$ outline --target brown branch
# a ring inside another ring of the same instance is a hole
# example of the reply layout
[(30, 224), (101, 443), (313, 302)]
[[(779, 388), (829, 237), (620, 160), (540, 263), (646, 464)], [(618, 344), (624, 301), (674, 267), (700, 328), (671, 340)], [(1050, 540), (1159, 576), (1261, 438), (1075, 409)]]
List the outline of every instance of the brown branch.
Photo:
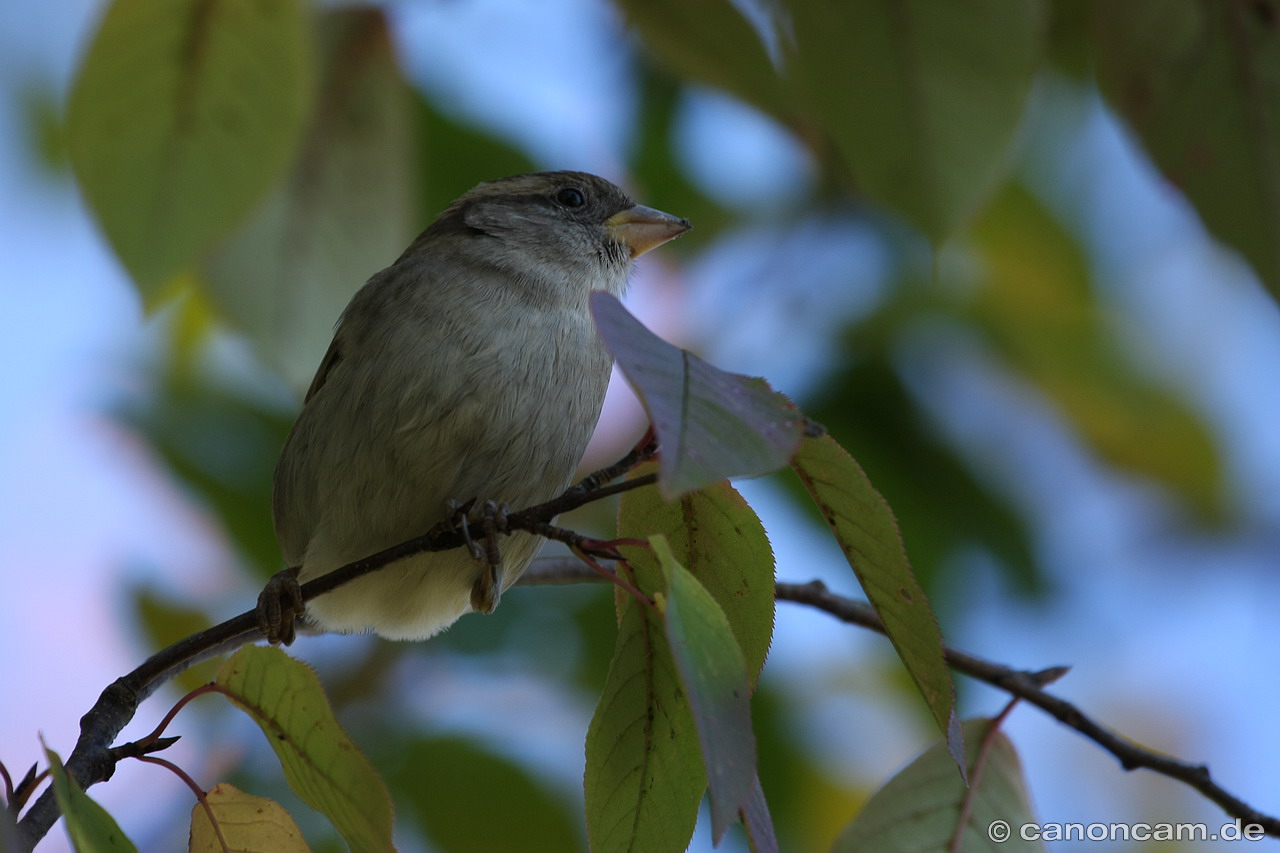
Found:
[[(1187, 785), (1218, 805), (1231, 817), (1239, 819), (1243, 825), (1257, 824), (1268, 835), (1280, 837), (1280, 819), (1258, 811), (1224, 789), (1212, 780), (1208, 767), (1202, 764), (1191, 764), (1139, 747), (1129, 740), (1103, 727), (1070, 703), (1045, 691), (1042, 686), (1065, 674), (1066, 667), (1057, 667), (1037, 672), (1018, 671), (946, 647), (945, 652), (947, 663), (955, 670), (985, 682), (1038, 707), (1065, 725), (1092, 740), (1116, 758), (1125, 770), (1145, 768)], [(831, 593), (819, 580), (804, 584), (778, 583), (776, 589), (777, 599), (809, 605), (828, 613), (843, 621), (885, 634), (884, 626), (870, 605)]]
[[(107, 686), (91, 710), (80, 719), (81, 734), (64, 767), (83, 790), (110, 778), (120, 757), (111, 751), (112, 742), (134, 716), (139, 704), (160, 686), (190, 666), (262, 638), (256, 610), (249, 610), (224, 622), (179, 641), (149, 657), (141, 666)], [(657, 447), (648, 440), (608, 467), (598, 470), (550, 501), (508, 515), (506, 529), (534, 531), (560, 514), (604, 498), (655, 482), (652, 474), (608, 486), (604, 485), (654, 455)], [(303, 600), (307, 601), (399, 560), (425, 552), (449, 550), (465, 545), (463, 534), (442, 524), (425, 534), (339, 568), (300, 587)], [(51, 790), (45, 791), (18, 824), (20, 849), (31, 851), (60, 815)]]

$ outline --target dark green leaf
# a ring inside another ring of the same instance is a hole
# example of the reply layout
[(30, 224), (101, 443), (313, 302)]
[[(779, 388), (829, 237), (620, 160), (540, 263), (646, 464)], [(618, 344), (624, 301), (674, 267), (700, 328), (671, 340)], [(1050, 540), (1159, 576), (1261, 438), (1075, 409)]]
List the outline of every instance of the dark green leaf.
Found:
[(1102, 88), (1111, 104), (1124, 116), (1166, 178), (1185, 192), (1211, 232), (1244, 255), (1276, 297), (1280, 298), (1280, 36), (1272, 4), (1197, 0), (1093, 0), (1093, 36)]
[(689, 353), (664, 342), (636, 320), (615, 297), (601, 291), (591, 294), (591, 305), (597, 328), (647, 411), (661, 445), (659, 488), (667, 498), (734, 476), (758, 476), (785, 467), (804, 433), (805, 419), (790, 401), (770, 388), (764, 380), (723, 372)]
[(310, 29), (306, 4), (298, 0), (263, 3), (252, 0), (113, 0), (89, 49), (69, 97), (68, 131), (70, 156), (86, 195), (115, 250), (147, 296), (153, 295), (172, 276), (194, 265), (200, 253), (245, 215), (284, 169), (305, 120), (312, 84)]
[[(625, 493), (619, 505), (618, 532), (619, 537), (643, 539), (658, 533), (666, 538), (677, 561), (688, 569), (716, 600), (729, 622), (743, 654), (752, 685), (757, 681), (770, 645), (774, 619), (774, 559), (766, 533), (754, 511), (726, 481), (687, 493), (672, 501), (663, 501), (654, 489), (637, 489)], [(652, 472), (652, 463), (633, 473), (633, 477)]]
[[(969, 853), (1030, 853), (1046, 849), (1041, 841), (1025, 841), (1018, 832), (1021, 825), (1035, 824), (1016, 752), (1004, 733), (990, 731), (990, 719), (969, 720), (963, 725), (971, 788), (956, 776), (946, 745), (939, 742), (887, 782), (863, 808), (832, 849), (832, 853), (915, 853), (961, 849)], [(959, 848), (952, 848), (964, 802), (970, 803)], [(1005, 830), (1009, 833), (1003, 841), (996, 840), (991, 833)]]
[(831, 436), (805, 440), (793, 461), (794, 470), (806, 486), (849, 561), (871, 603), (885, 624), (886, 632), (946, 738), (954, 758), (963, 773), (963, 742), (955, 709), (955, 689), (943, 655), (941, 633), (924, 592), (914, 577), (892, 511), (850, 455)]
[(136, 853), (136, 848), (124, 834), (111, 816), (98, 804), (86, 795), (76, 783), (66, 772), (59, 756), (53, 750), (46, 748), (45, 755), (49, 763), (54, 794), (64, 819), (68, 835), (77, 853), (106, 853), (111, 850), (120, 853)]
[(415, 233), (415, 127), (412, 95), (398, 68), (383, 11), (371, 8), (340, 8), (323, 12), (318, 25), (322, 72), (317, 107), (288, 174), (245, 225), (205, 265), (205, 285), (210, 301), (237, 330), (246, 333), (267, 362), (278, 369), (297, 390), (306, 389), (328, 346), (336, 320), (353, 294), (372, 274), (394, 262)]
[(9, 808), (0, 808), (0, 851), (7, 853), (19, 850), (17, 819), (13, 811)]
[(512, 761), (461, 737), (416, 740), (406, 747), (402, 769), (391, 780), (398, 793), (408, 798), (407, 807), (432, 842), (432, 848), (443, 853), (484, 853), (519, 850), (523, 853), (568, 853), (584, 849), (576, 820), (564, 803), (550, 793), (545, 781), (538, 780)]
[[(677, 853), (686, 849), (697, 822), (698, 807), (708, 782), (698, 748), (694, 721), (659, 620), (650, 610), (627, 595), (620, 599), (620, 614), (616, 644), (605, 687), (587, 733), (585, 787), (587, 828), (592, 853)], [(655, 560), (637, 560), (633, 565), (635, 583), (641, 590), (662, 590), (666, 585)], [(641, 549), (626, 549), (640, 555)]]

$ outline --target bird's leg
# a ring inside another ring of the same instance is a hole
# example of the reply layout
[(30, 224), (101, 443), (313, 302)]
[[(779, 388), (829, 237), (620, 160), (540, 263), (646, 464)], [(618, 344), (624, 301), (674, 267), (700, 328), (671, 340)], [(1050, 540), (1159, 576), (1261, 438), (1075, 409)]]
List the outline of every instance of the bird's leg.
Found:
[(476, 502), (476, 497), (462, 503), (453, 499), (446, 500), (446, 509), (447, 513), (445, 523), (449, 530), (461, 532), (467, 548), (474, 559), (481, 560), (483, 556), (470, 534), (468, 517)]
[(297, 577), (298, 569), (292, 568), (279, 572), (270, 578), (259, 596), (256, 610), (259, 628), (265, 638), (272, 644), (292, 645), (296, 637), (295, 620), (305, 615), (305, 607)]
[(497, 607), (501, 594), (501, 555), (498, 543), (498, 536), (508, 532), (507, 518), (510, 510), (505, 504), (501, 505), (493, 501), (486, 501), (481, 508), (479, 520), (484, 534), (484, 551), (482, 555), (478, 553), (479, 549), (472, 551), (483, 564), (481, 572), (471, 589), (471, 599), (472, 609), (477, 612), (490, 613)]

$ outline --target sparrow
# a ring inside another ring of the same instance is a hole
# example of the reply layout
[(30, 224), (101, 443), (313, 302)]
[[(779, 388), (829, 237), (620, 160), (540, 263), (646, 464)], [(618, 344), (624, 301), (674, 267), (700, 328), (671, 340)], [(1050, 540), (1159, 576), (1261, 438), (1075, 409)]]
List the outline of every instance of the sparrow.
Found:
[[(301, 602), (297, 585), (426, 532), (475, 500), (519, 508), (547, 501), (567, 488), (597, 423), (610, 376), (611, 358), (593, 324), (588, 296), (597, 289), (621, 297), (628, 285), (635, 258), (691, 229), (687, 220), (640, 205), (606, 179), (573, 170), (518, 175), (480, 184), (450, 204), (392, 265), (372, 276), (344, 310), (274, 470), (274, 527), (287, 568), (260, 597), (259, 621), (269, 641), (291, 643)], [(499, 565), (465, 548), (421, 554), (400, 560), (307, 602), (302, 619), (313, 632), (372, 632), (390, 639), (420, 640), (438, 633), (468, 611), (490, 612), (532, 560), (542, 540), (528, 533), (514, 533), (503, 541)]]

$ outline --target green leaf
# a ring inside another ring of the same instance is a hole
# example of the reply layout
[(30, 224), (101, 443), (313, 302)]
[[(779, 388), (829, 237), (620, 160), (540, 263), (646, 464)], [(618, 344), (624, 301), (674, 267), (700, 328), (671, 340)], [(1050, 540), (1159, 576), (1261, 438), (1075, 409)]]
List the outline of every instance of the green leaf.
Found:
[[(655, 615), (628, 595), (620, 599), (620, 616), (613, 660), (586, 738), (586, 769), (584, 779), (588, 836), (592, 853), (677, 853), (686, 849), (696, 825), (698, 808), (708, 782), (699, 752), (694, 721), (660, 623)], [(634, 582), (641, 590), (661, 590), (666, 586), (655, 560), (633, 562)]]
[(727, 619), (709, 592), (675, 558), (665, 538), (657, 534), (649, 539), (666, 579), (666, 598), (663, 610), (666, 637), (694, 718), (708, 780), (714, 843), (719, 843), (728, 827), (754, 795), (756, 784), (756, 751), (750, 711), (750, 692), (745, 661)]
[(666, 499), (730, 477), (765, 475), (786, 465), (804, 433), (805, 419), (790, 401), (770, 388), (764, 380), (721, 371), (692, 354), (664, 342), (638, 322), (613, 295), (598, 291), (591, 294), (591, 308), (600, 334), (647, 411), (661, 445), (659, 489)]
[(971, 307), (979, 323), (992, 337), (1009, 363), (1044, 392), (1101, 458), (1114, 466), (1152, 478), (1177, 491), (1204, 519), (1220, 519), (1226, 511), (1223, 469), (1213, 438), (1205, 423), (1185, 402), (1138, 371), (1119, 344), (1127, 330), (1105, 312), (1092, 291), (1087, 259), (1058, 222), (1026, 191), (1013, 187), (1001, 195), (984, 213), (973, 231), (986, 273)]
[[(654, 534), (664, 535), (676, 560), (690, 571), (717, 602), (727, 618), (744, 657), (752, 686), (757, 682), (770, 646), (774, 621), (774, 558), (765, 530), (750, 505), (725, 481), (686, 493), (673, 501), (663, 501), (654, 489), (637, 489), (624, 493), (619, 506), (618, 535), (623, 538), (645, 539)], [(634, 471), (633, 477), (653, 472), (652, 462)], [(642, 553), (636, 559), (647, 559)]]
[(72, 89), (68, 109), (68, 143), (73, 165), (89, 202), (119, 257), (149, 298), (171, 277), (193, 265), (200, 253), (245, 215), (283, 170), (298, 138), (310, 101), (312, 67), (308, 6), (299, 0), (262, 3), (251, 0), (113, 0), (89, 48)]
[(886, 632), (933, 715), (963, 773), (963, 741), (955, 708), (955, 689), (944, 657), (940, 630), (926, 596), (914, 576), (891, 509), (867, 478), (854, 459), (830, 436), (805, 440), (793, 461), (793, 467), (820, 510), (846, 556), (870, 602), (883, 621)]
[(439, 853), (488, 853), (492, 851), (521, 851), (525, 853), (568, 853), (584, 849), (576, 821), (563, 801), (550, 793), (547, 782), (536, 779), (518, 765), (464, 737), (418, 739), (407, 745), (401, 770), (391, 780), (398, 793), (406, 795), (407, 807)]
[(1110, 103), (1127, 121), (1165, 177), (1184, 192), (1212, 233), (1243, 254), (1275, 297), (1280, 298), (1280, 42), (1271, 5), (1260, 3), (1225, 3), (1218, 0), (1093, 0), (1093, 35), (1101, 86)]
[[(990, 719), (969, 720), (962, 726), (968, 746), (967, 759), (971, 788), (955, 775), (946, 745), (939, 742), (887, 782), (869, 801), (837, 841), (831, 853), (917, 853), (949, 851), (957, 829), (964, 802), (970, 801), (960, 848), (968, 853), (1027, 853), (1046, 849), (1040, 841), (1025, 841), (1018, 832), (1021, 825), (1034, 823), (1020, 764), (1011, 742), (1002, 732), (990, 732)], [(1005, 841), (996, 841), (990, 833), (1003, 829), (1009, 833)]]
[(305, 390), (323, 356), (340, 313), (357, 289), (372, 275), (395, 260), (415, 234), (416, 134), (413, 95), (400, 74), (383, 11), (371, 8), (341, 8), (325, 11), (318, 21), (322, 73), (317, 108), (287, 176), (252, 217), (205, 265), (207, 295), (220, 314), (248, 336), (267, 362), (278, 369), (296, 389)]
[(74, 780), (69, 777), (57, 753), (46, 747), (45, 754), (49, 764), (54, 794), (63, 817), (69, 838), (77, 853), (99, 853), (103, 851), (136, 852), (136, 848), (124, 834), (109, 813), (84, 793)]
[(972, 0), (962, 3), (927, 0), (788, 0), (795, 32), (795, 49), (788, 58), (791, 94), (820, 125), (839, 153), (857, 188), (872, 200), (906, 216), (936, 242), (941, 242), (976, 208), (1007, 170), (1010, 148), (1041, 58), (1045, 12), (1038, 0)]
[(245, 646), (226, 661), (220, 670), (215, 683), (259, 724), (279, 759), (288, 783), (303, 801), (327, 816), (355, 853), (393, 850), (391, 801), (384, 782), (338, 724), (331, 711), (318, 678), (312, 669), (275, 648)]
[(203, 804), (198, 803), (193, 807), (188, 853), (224, 853), (223, 839), (235, 853), (311, 853), (295, 821), (280, 804), (272, 800), (246, 793), (227, 783), (220, 783), (207, 792), (206, 801), (223, 836), (220, 840)]

